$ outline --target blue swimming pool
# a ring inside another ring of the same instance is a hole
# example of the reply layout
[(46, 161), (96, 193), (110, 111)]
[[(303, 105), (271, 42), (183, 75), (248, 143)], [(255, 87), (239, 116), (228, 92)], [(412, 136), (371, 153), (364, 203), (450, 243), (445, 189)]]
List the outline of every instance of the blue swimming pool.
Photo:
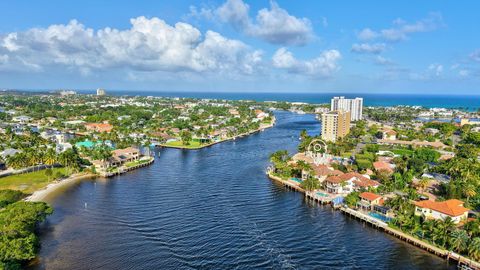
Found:
[(290, 179), (296, 182), (300, 183), (303, 181), (301, 179), (294, 177), (293, 177)]
[(322, 192), (316, 192), (316, 195), (320, 197), (328, 197), (329, 195)]
[(387, 223), (388, 222), (392, 219), (390, 218), (375, 212), (371, 212), (368, 214), (372, 217), (380, 220)]

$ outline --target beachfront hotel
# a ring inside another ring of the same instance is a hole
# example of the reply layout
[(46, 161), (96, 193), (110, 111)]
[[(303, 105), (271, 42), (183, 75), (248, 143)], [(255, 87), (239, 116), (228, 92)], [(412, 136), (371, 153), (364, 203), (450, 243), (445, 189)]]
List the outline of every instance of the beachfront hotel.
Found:
[(346, 111), (337, 110), (322, 114), (322, 133), (321, 135), (323, 140), (328, 141), (335, 142), (338, 138), (342, 138), (348, 134), (350, 130), (350, 112)]
[(358, 97), (354, 99), (344, 99), (346, 98), (342, 96), (340, 97), (334, 97), (331, 101), (331, 111), (337, 111), (339, 110), (346, 111), (350, 112), (350, 120), (353, 121), (357, 121), (362, 119), (363, 117), (363, 98)]
[(104, 89), (100, 88), (99, 87), (96, 91), (96, 95), (99, 96), (104, 96), (106, 95), (106, 91)]

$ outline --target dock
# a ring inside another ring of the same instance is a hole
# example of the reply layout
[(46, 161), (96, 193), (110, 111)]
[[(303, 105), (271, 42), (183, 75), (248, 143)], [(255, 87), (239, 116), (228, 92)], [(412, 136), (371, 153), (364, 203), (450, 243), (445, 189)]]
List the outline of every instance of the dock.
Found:
[[(369, 215), (344, 206), (333, 207), (339, 210), (346, 215), (364, 222), (397, 238), (445, 259), (448, 261), (454, 261), (457, 263), (458, 269), (465, 270), (480, 270), (480, 263), (451, 251), (437, 247), (429, 243), (391, 227), (386, 223)], [(298, 183), (292, 180), (285, 180), (272, 174), (272, 170), (268, 169), (266, 174), (271, 179), (281, 184), (287, 188), (295, 191), (304, 193), (306, 198), (322, 204), (332, 204), (333, 197), (327, 197), (318, 195), (317, 192), (307, 191), (300, 187)]]
[(343, 206), (339, 208), (344, 214), (360, 220), (376, 228), (384, 231), (402, 240), (415, 246), (423, 249), (429, 252), (445, 259), (449, 261), (457, 261), (459, 269), (469, 269), (476, 270), (480, 269), (480, 263), (472, 260), (454, 252), (444, 249), (435, 246), (429, 243), (393, 228), (389, 227), (387, 223), (381, 221), (361, 212)]
[(153, 158), (152, 158), (147, 162), (143, 163), (130, 167), (122, 167), (118, 168), (118, 170), (114, 172), (108, 172), (100, 173), (100, 176), (108, 178), (111, 177), (125, 173), (139, 168), (147, 166), (153, 163), (155, 159)]

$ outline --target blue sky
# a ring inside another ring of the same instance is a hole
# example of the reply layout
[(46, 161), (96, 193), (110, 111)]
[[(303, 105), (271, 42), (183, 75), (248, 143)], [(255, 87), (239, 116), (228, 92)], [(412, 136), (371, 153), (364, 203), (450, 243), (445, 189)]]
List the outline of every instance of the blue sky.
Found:
[(462, 1), (460, 5), (451, 1), (421, 1), (413, 5), (404, 1), (249, 1), (243, 0), (203, 1), (26, 1), (0, 1), (0, 81), (0, 88), (51, 89), (88, 89), (100, 87), (108, 89), (180, 91), (320, 92), (480, 94), (480, 36), (478, 32), (480, 3), (476, 1)]

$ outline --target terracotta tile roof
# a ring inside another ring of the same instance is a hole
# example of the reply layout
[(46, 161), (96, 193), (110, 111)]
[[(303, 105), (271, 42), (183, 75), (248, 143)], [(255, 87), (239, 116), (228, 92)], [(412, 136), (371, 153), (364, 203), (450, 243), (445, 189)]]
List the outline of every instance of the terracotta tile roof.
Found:
[(377, 199), (381, 198), (381, 196), (377, 194), (370, 192), (364, 192), (359, 195), (360, 197), (369, 201), (373, 201)]
[(338, 176), (343, 174), (344, 173), (338, 170), (335, 170), (331, 168), (326, 165), (312, 165), (312, 168), (316, 176), (330, 176), (334, 175)]
[(128, 148), (114, 150), (112, 151), (112, 155), (115, 156), (128, 155), (137, 154), (139, 153), (139, 149), (131, 147), (126, 147)]
[(330, 176), (328, 177), (327, 177), (325, 181), (331, 183), (338, 183), (336, 184), (344, 182), (345, 180), (342, 179), (338, 176)]
[(308, 163), (313, 163), (313, 159), (312, 158), (307, 156), (303, 153), (299, 153), (295, 154), (292, 158), (292, 160), (297, 161), (302, 160)]
[(376, 187), (380, 186), (380, 183), (374, 180), (372, 180), (367, 178), (364, 178), (356, 180), (354, 182), (355, 185), (366, 188), (371, 187)]
[(373, 163), (373, 165), (376, 171), (384, 170), (389, 172), (393, 172), (393, 170), (390, 163), (385, 162), (381, 161), (377, 161)]
[(92, 130), (94, 130), (98, 132), (110, 132), (113, 128), (113, 126), (107, 123), (88, 123), (84, 125), (87, 129)]
[(470, 210), (467, 208), (463, 207), (463, 202), (459, 200), (453, 199), (445, 201), (439, 202), (437, 202), (428, 200), (415, 202), (415, 204), (417, 207), (430, 209), (453, 217), (459, 216)]

